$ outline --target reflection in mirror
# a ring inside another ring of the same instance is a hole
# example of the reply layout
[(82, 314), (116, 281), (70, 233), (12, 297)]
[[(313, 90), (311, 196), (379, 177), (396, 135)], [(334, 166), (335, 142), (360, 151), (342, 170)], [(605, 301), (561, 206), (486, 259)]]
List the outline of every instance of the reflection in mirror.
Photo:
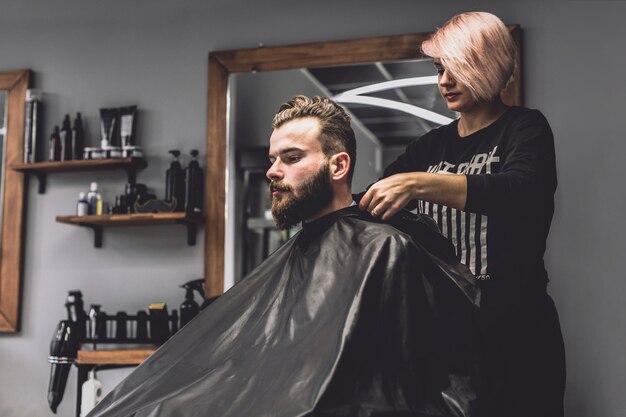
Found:
[(228, 218), (233, 219), (226, 232), (227, 252), (229, 248), (233, 256), (226, 255), (225, 277), (233, 277), (232, 282), (226, 279), (225, 289), (237, 282), (296, 232), (297, 228), (287, 231), (277, 230), (271, 216), (271, 198), (267, 189), (266, 171), (269, 166), (267, 153), (273, 115), (283, 103), (298, 94), (327, 96), (342, 104), (351, 115), (357, 143), (357, 162), (352, 186), (353, 192), (360, 192), (382, 175), (382, 169), (402, 152), (407, 144), (433, 128), (450, 122), (457, 116), (448, 109), (436, 86), (436, 73), (432, 59), (413, 60), (336, 66), (232, 75), (229, 81), (230, 95), (229, 166), (236, 168), (230, 171), (229, 186)]

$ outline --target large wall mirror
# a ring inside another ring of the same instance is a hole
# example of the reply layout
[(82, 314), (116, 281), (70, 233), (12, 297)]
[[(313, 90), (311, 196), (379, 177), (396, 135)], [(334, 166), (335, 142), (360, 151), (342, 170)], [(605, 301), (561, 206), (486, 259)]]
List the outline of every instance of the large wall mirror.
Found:
[(22, 162), (23, 149), (25, 96), (29, 85), (29, 71), (25, 70), (18, 71), (0, 72), (0, 137), (1, 141), (0, 154), (0, 264), (0, 332), (15, 332), (19, 331), (20, 303), (20, 291), (23, 243), (23, 225), (22, 220), (24, 208), (24, 175), (8, 167)]
[[(383, 168), (412, 139), (435, 127), (453, 120), (457, 116), (448, 111), (436, 88), (436, 75), (432, 60), (419, 55), (420, 44), (429, 37), (429, 33), (341, 41), (212, 52), (209, 56), (209, 77), (206, 202), (207, 229), (205, 235), (205, 287), (208, 296), (218, 295), (248, 272), (258, 259), (258, 251), (267, 253), (272, 250), (271, 221), (262, 217), (269, 200), (263, 184), (255, 192), (254, 181), (264, 182), (263, 174), (267, 163), (267, 144), (271, 130), (271, 119), (280, 104), (296, 94), (329, 96), (338, 101), (352, 114), (358, 149), (353, 191), (360, 191), (379, 176)], [(521, 75), (518, 71), (514, 80), (502, 94), (505, 102), (511, 105), (522, 105)], [(255, 217), (249, 218), (250, 196), (258, 201)], [(520, 47), (520, 28), (510, 24), (509, 29)], [(257, 242), (250, 242), (247, 235), (258, 235)]]

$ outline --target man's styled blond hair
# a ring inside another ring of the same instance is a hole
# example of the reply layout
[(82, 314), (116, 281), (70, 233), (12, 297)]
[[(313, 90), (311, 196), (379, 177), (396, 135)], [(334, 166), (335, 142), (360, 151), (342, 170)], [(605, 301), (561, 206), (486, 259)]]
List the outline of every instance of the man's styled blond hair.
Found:
[(356, 162), (356, 141), (354, 132), (351, 126), (351, 118), (343, 108), (328, 98), (317, 96), (311, 98), (303, 95), (298, 95), (282, 105), (274, 117), (272, 125), (275, 130), (285, 123), (294, 119), (310, 117), (318, 120), (320, 124), (320, 141), (324, 155), (329, 157), (340, 152), (346, 152), (350, 158), (350, 166), (348, 174), (348, 181), (351, 182)]
[(422, 52), (426, 55), (440, 60), (442, 65), (454, 79), (467, 86), (475, 100), (485, 102), (493, 100), (511, 81), (518, 65), (517, 48), (512, 36), (502, 21), (495, 15), (484, 12), (469, 12), (454, 16), (435, 32), (431, 38), (423, 43), (421, 47)]

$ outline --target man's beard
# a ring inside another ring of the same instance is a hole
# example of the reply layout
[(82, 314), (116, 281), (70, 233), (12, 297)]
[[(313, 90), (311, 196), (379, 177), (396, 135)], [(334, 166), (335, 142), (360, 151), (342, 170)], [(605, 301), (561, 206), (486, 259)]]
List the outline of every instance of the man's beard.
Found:
[(330, 180), (330, 172), (328, 164), (325, 164), (309, 179), (295, 189), (287, 184), (272, 181), (270, 185), (270, 190), (290, 191), (287, 196), (281, 199), (273, 198), (272, 203), (272, 214), (278, 228), (282, 230), (288, 229), (302, 221), (314, 215), (329, 204), (333, 198), (333, 193)]

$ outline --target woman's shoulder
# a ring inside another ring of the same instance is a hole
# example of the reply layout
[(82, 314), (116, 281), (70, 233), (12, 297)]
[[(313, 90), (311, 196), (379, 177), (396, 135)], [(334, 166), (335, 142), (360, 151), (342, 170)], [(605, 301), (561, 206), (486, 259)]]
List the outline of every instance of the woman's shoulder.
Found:
[(412, 144), (416, 146), (426, 146), (431, 143), (441, 143), (442, 139), (453, 137), (457, 134), (457, 126), (458, 120), (454, 120), (454, 121), (448, 124), (433, 128), (421, 136), (413, 140)]
[(505, 116), (509, 121), (519, 123), (528, 123), (549, 124), (546, 118), (540, 110), (534, 109), (521, 106), (511, 106), (505, 114)]

